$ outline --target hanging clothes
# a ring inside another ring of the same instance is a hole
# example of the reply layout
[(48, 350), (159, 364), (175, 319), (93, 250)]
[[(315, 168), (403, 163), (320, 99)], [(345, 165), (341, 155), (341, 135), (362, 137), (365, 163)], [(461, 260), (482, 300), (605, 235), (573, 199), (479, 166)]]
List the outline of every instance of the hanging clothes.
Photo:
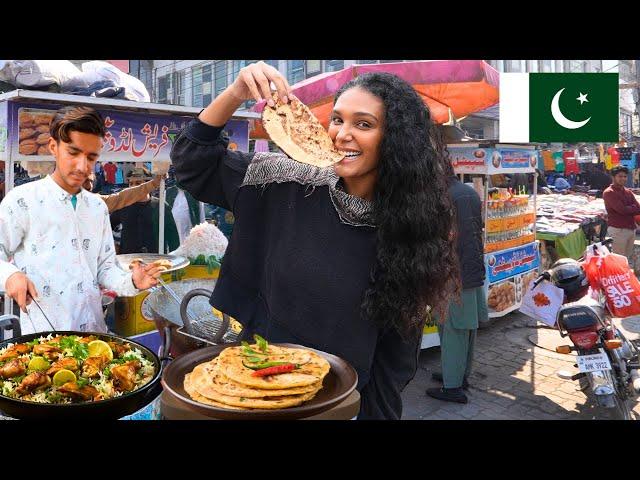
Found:
[(544, 171), (555, 171), (556, 163), (553, 157), (551, 150), (543, 150), (542, 153), (544, 169)]
[(110, 162), (109, 162), (103, 166), (103, 171), (104, 169), (105, 175), (106, 183), (111, 184), (115, 184), (116, 182), (116, 173), (117, 167), (114, 163)]
[(553, 156), (555, 163), (555, 171), (558, 172), (564, 172), (565, 168), (563, 157), (563, 151), (553, 152)]
[(611, 155), (608, 152), (604, 157), (605, 169), (607, 170), (611, 170), (613, 167)]
[(116, 166), (115, 181), (116, 184), (124, 184), (124, 178), (122, 168), (121, 170), (120, 166)]
[(620, 164), (620, 155), (617, 149), (618, 148), (611, 147), (608, 149), (608, 153), (611, 157), (611, 164), (612, 166), (616, 166)]
[(563, 152), (563, 157), (565, 168), (565, 175), (574, 174), (580, 173), (580, 169), (578, 165), (577, 159), (576, 152), (572, 150), (567, 150)]

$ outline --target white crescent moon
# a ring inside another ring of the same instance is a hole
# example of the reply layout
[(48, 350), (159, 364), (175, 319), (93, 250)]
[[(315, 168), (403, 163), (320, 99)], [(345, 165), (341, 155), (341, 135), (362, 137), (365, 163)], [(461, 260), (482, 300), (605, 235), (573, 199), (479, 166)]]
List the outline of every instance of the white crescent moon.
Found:
[(551, 112), (554, 119), (559, 125), (565, 128), (570, 129), (576, 129), (580, 128), (585, 125), (590, 121), (591, 117), (590, 117), (583, 121), (577, 122), (567, 119), (563, 114), (560, 109), (559, 104), (559, 100), (561, 95), (565, 88), (561, 88), (555, 95), (551, 103)]

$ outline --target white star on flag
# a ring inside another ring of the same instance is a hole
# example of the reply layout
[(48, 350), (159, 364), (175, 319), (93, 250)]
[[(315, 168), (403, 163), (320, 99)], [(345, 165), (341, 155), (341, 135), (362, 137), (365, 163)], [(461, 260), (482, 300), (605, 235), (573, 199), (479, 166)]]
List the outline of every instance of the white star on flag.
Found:
[(580, 95), (576, 100), (580, 101), (581, 105), (585, 102), (589, 102), (590, 101), (586, 98), (588, 94), (584, 94), (581, 92), (580, 91)]

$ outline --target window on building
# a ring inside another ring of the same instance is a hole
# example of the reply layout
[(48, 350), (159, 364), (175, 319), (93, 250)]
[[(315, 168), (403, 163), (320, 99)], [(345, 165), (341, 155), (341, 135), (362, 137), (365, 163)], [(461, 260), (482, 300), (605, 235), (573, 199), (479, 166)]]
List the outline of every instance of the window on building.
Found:
[(214, 65), (214, 96), (217, 96), (225, 90), (228, 85), (228, 77), (227, 60), (217, 60)]
[(566, 72), (575, 73), (585, 72), (587, 67), (586, 66), (587, 62), (586, 62), (582, 60), (569, 60), (564, 62), (565, 64), (565, 70)]
[(232, 65), (232, 76), (234, 79), (238, 76), (240, 69), (241, 69), (250, 64), (255, 63), (258, 61), (256, 60), (233, 60)]
[(630, 139), (632, 134), (632, 115), (625, 112), (620, 113), (621, 123), (620, 127), (623, 133), (627, 139)]
[(325, 71), (338, 71), (343, 69), (344, 67), (344, 60), (326, 60), (325, 63)]
[(305, 76), (305, 65), (303, 60), (287, 60), (287, 78), (290, 85), (292, 85), (302, 80), (304, 80)]
[(279, 61), (277, 60), (265, 60), (263, 61), (269, 65), (273, 66), (274, 68), (278, 69), (279, 63)]
[(482, 127), (478, 126), (472, 126), (462, 125), (462, 129), (466, 132), (466, 135), (474, 139), (484, 139), (484, 131)]
[(492, 60), (494, 61), (490, 61), (490, 65), (491, 63), (494, 68), (500, 72), (504, 72), (505, 70), (505, 61), (503, 60)]
[(508, 60), (506, 61), (505, 62), (505, 72), (525, 72), (525, 65), (526, 61), (522, 60)]
[(129, 60), (129, 71), (130, 75), (135, 76), (133, 77), (139, 78), (141, 69), (140, 66), (140, 60)]
[(555, 71), (555, 61), (553, 60), (540, 60), (539, 70), (540, 72), (549, 73), (554, 73)]
[(534, 61), (526, 61), (527, 65), (527, 71), (530, 72), (534, 72), (532, 73), (538, 72), (538, 61), (532, 60)]
[(322, 64), (321, 60), (305, 60), (305, 78), (310, 78), (308, 77), (314, 76), (322, 72)]
[(179, 105), (185, 105), (185, 90), (184, 92), (185, 84), (185, 77), (186, 73), (183, 69), (182, 71), (173, 72), (173, 94), (172, 103)]
[(203, 101), (202, 94), (203, 96), (202, 87), (202, 66), (196, 66), (192, 68), (192, 105), (195, 107), (203, 107)]
[(171, 83), (171, 79), (170, 75), (164, 75), (158, 78), (158, 103), (167, 103), (168, 91), (170, 87)]
[(379, 60), (357, 60), (356, 63), (359, 64), (374, 64), (379, 63)]

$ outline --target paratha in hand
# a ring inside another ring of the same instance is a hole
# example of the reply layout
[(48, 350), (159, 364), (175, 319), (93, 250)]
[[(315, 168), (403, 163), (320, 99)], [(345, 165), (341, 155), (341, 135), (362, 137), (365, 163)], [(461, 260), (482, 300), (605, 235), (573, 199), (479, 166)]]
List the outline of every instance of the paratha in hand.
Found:
[(320, 167), (328, 167), (340, 161), (344, 156), (335, 147), (329, 135), (307, 106), (293, 95), (289, 95), (289, 103), (283, 103), (275, 91), (272, 98), (276, 104), (275, 109), (266, 105), (262, 113), (262, 119), (264, 128), (272, 140), (289, 156), (296, 161)]

